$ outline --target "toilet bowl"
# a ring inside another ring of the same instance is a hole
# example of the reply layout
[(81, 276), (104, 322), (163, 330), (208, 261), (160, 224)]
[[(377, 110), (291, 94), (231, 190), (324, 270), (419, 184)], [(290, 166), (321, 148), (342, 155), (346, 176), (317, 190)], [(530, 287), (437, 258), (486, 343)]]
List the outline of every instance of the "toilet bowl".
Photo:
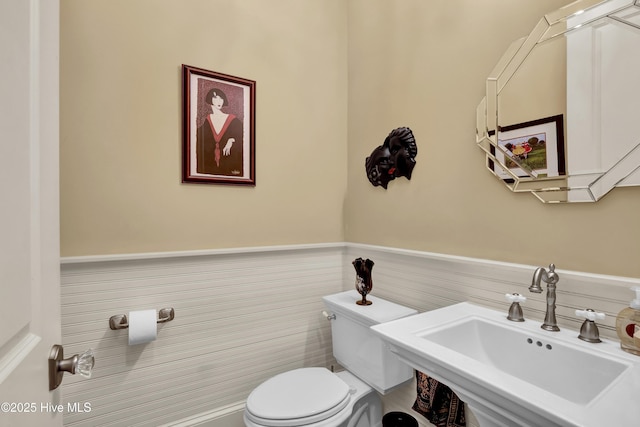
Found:
[(374, 297), (367, 297), (374, 303), (370, 306), (361, 306), (354, 303), (362, 298), (355, 290), (323, 297), (326, 308), (335, 316), (332, 321), (332, 341), (335, 359), (347, 370), (334, 373), (323, 367), (301, 368), (279, 374), (267, 380), (253, 390), (247, 399), (244, 414), (244, 423), (248, 427), (380, 427), (382, 423), (382, 405), (378, 392), (382, 394), (413, 378), (413, 371), (388, 350), (380, 340), (369, 331), (370, 326), (413, 314), (417, 311)]
[(333, 373), (325, 368), (302, 368), (280, 374), (264, 382), (253, 391), (248, 399), (244, 416), (244, 422), (247, 427), (367, 427), (381, 426), (382, 404), (379, 397), (372, 388), (347, 371)]

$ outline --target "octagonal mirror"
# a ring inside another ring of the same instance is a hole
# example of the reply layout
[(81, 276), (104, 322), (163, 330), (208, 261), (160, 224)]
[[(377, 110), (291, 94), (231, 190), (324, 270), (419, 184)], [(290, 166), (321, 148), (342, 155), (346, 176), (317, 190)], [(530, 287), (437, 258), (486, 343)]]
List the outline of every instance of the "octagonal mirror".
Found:
[(486, 80), (486, 95), (477, 108), (477, 144), (486, 154), (487, 168), (513, 192), (529, 192), (545, 203), (580, 202), (593, 202), (600, 199), (616, 186), (640, 186), (640, 54), (640, 0), (579, 0), (544, 16), (528, 36), (512, 43)]

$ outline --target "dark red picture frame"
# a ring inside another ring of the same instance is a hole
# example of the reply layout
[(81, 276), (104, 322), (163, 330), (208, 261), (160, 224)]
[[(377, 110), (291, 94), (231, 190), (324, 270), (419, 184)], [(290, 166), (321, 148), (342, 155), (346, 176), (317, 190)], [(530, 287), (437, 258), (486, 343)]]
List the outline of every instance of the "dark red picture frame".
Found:
[(255, 99), (256, 85), (255, 81), (190, 66), (182, 64), (183, 84), (183, 183), (224, 184), (255, 186)]

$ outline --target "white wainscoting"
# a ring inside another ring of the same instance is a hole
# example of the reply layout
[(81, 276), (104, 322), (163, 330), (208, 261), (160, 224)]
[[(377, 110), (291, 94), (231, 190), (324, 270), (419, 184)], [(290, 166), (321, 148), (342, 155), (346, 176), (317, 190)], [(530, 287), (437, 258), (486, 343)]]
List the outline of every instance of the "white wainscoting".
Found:
[[(529, 321), (542, 321), (545, 308), (544, 295), (531, 294), (527, 290), (535, 267), (352, 243), (328, 244), (113, 256), (64, 258), (61, 265), (63, 342), (66, 356), (91, 348), (97, 353), (94, 377), (88, 380), (66, 374), (62, 387), (64, 402), (91, 402), (91, 412), (64, 415), (65, 426), (173, 426), (242, 427), (241, 412), (245, 398), (258, 383), (279, 372), (303, 366), (335, 366), (332, 355), (329, 323), (321, 316), (322, 296), (352, 288), (356, 277), (350, 261), (358, 257), (371, 258), (375, 263), (373, 273), (374, 295), (424, 311), (463, 301), (468, 301), (507, 311), (504, 293), (519, 292), (529, 298), (522, 308)], [(640, 280), (563, 271), (558, 265), (557, 315), (560, 326), (578, 330), (581, 322), (574, 315), (575, 309), (592, 308), (609, 316), (600, 325), (601, 336), (615, 339), (615, 317), (632, 296), (629, 286), (640, 285)], [(175, 320), (159, 327), (157, 340), (145, 345), (127, 346), (127, 330), (111, 331), (107, 324), (110, 316), (136, 310), (171, 307), (177, 311)], [(415, 394), (415, 384), (409, 384), (383, 397), (386, 412), (398, 410), (410, 413)], [(413, 413), (423, 426), (429, 425), (420, 415)]]
[[(251, 390), (265, 379), (279, 372), (304, 366), (329, 366), (335, 362), (331, 353), (329, 322), (321, 316), (322, 296), (342, 290), (343, 244), (324, 245), (151, 255), (70, 258), (64, 259), (62, 265), (62, 324), (65, 355), (71, 355), (89, 348), (95, 348), (96, 365), (91, 380), (66, 374), (62, 389), (64, 402), (91, 402), (91, 413), (64, 414), (65, 426), (158, 426), (209, 412), (211, 420), (219, 416), (219, 411), (244, 401)], [(107, 324), (110, 316), (135, 310), (174, 307), (176, 319), (159, 327), (157, 340), (147, 344), (129, 347), (127, 330), (111, 330)]]

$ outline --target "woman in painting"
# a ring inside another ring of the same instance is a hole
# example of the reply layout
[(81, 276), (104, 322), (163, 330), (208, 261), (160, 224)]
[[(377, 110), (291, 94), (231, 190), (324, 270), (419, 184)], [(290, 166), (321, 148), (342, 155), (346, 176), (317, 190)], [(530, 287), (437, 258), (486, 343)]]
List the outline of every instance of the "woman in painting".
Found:
[(231, 176), (243, 176), (243, 124), (235, 115), (223, 112), (222, 108), (229, 104), (226, 95), (219, 89), (213, 88), (206, 94), (205, 103), (211, 106), (211, 113), (207, 115), (205, 121), (197, 128), (196, 143), (197, 173)]

